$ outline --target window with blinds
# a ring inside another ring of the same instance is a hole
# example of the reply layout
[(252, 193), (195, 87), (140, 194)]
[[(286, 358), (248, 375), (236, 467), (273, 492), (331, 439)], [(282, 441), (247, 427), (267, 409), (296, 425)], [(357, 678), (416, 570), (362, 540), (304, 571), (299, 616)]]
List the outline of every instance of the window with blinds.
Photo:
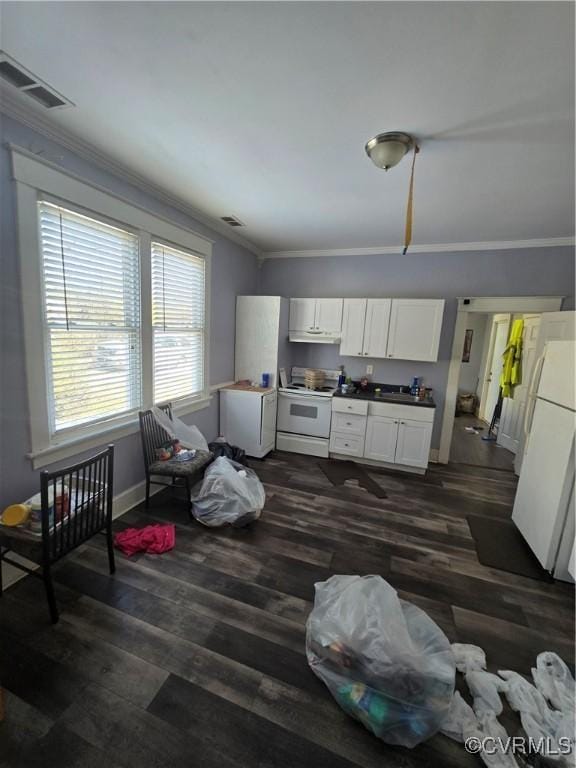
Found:
[(132, 233), (42, 200), (39, 204), (39, 215), (44, 284), (44, 310), (48, 363), (48, 399), (52, 434), (75, 427), (107, 420), (138, 409), (141, 401), (139, 243), (138, 237)]
[(154, 402), (159, 403), (200, 394), (204, 389), (205, 303), (205, 263), (204, 258), (153, 241), (151, 246), (152, 288), (153, 359), (154, 369)]

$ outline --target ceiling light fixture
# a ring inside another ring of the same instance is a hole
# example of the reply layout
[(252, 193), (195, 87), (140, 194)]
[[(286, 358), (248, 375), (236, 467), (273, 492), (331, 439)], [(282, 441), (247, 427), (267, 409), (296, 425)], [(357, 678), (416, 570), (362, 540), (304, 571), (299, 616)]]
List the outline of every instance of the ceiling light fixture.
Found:
[(379, 168), (386, 170), (386, 171), (398, 164), (401, 160), (413, 147), (415, 143), (412, 137), (408, 134), (401, 132), (385, 132), (377, 135), (368, 141), (365, 146), (365, 151), (375, 165)]
[(397, 165), (410, 150), (414, 150), (410, 180), (408, 200), (403, 254), (406, 254), (411, 241), (412, 233), (414, 172), (416, 154), (420, 151), (415, 139), (409, 134), (402, 132), (387, 132), (376, 135), (365, 144), (365, 150), (368, 156), (377, 167), (386, 171)]

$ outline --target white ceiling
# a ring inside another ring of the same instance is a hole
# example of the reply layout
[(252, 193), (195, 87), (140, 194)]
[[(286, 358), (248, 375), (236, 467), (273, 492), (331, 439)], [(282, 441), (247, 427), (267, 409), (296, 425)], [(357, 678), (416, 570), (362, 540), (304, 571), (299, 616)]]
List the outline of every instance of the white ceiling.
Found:
[(76, 104), (75, 108), (52, 112), (33, 106), (52, 123), (210, 216), (236, 215), (247, 227), (238, 231), (264, 251), (392, 246), (402, 241), (410, 164), (406, 159), (388, 174), (375, 168), (364, 154), (364, 142), (379, 131), (404, 130), (422, 139), (416, 167), (414, 242), (422, 244), (479, 242), (570, 236), (573, 232), (573, 118), (574, 24), (572, 3), (557, 2), (275, 2), (80, 2), (3, 2), (1, 48)]

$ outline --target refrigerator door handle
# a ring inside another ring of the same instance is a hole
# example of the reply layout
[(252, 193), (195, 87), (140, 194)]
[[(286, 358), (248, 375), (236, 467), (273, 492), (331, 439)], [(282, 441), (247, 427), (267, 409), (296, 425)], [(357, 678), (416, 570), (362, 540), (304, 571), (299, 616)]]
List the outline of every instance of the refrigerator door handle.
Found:
[(527, 397), (524, 418), (524, 433), (526, 438), (528, 437), (531, 429), (534, 411), (535, 400), (537, 396), (537, 389), (535, 385), (540, 376), (545, 357), (545, 353), (543, 353), (536, 362), (533, 370)]

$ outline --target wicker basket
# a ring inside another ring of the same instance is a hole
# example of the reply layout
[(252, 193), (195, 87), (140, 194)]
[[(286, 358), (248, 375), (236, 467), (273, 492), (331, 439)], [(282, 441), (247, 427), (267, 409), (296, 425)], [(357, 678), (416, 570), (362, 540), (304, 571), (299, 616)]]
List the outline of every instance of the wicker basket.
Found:
[(316, 369), (306, 369), (305, 372), (304, 379), (305, 387), (309, 389), (320, 389), (324, 385), (325, 379), (325, 375), (324, 371)]

